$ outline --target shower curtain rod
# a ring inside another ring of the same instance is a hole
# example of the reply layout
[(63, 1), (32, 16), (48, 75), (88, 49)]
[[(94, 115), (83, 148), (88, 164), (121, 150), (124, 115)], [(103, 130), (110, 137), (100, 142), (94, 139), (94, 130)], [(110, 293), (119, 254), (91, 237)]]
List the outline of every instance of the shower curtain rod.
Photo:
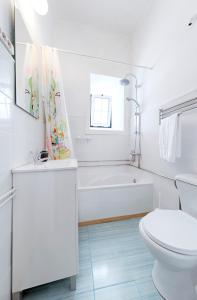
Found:
[(130, 63), (122, 61), (110, 59), (98, 56), (94, 56), (82, 53), (72, 51), (68, 50), (61, 49), (59, 48), (54, 48), (60, 52), (62, 52), (68, 54), (84, 57), (93, 59), (100, 60), (108, 62), (112, 62), (113, 63), (125, 65), (134, 67), (139, 68), (150, 70), (154, 69), (152, 68), (154, 67), (151, 67), (140, 65)]
[[(73, 51), (59, 48), (53, 47), (58, 51), (67, 54), (83, 57), (98, 60), (119, 64), (125, 65), (138, 68), (149, 70), (151, 70), (154, 68), (149, 66), (139, 65), (130, 63), (119, 60), (115, 60), (106, 58), (103, 57), (90, 55), (83, 53)], [(25, 45), (28, 43), (20, 42), (16, 42), (16, 44)]]

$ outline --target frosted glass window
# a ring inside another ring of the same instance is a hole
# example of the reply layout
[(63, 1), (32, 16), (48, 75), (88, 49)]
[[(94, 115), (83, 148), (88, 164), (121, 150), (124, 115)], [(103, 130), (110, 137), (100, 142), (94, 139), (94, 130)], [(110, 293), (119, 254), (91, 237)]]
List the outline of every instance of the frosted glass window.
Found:
[(124, 87), (120, 85), (120, 78), (97, 74), (91, 74), (90, 79), (90, 91), (91, 95), (90, 100), (91, 98), (90, 105), (91, 105), (90, 110), (90, 124), (89, 126), (90, 130), (96, 129), (100, 130), (123, 131), (124, 129), (124, 113), (125, 115), (124, 108)]
[(112, 116), (111, 101), (111, 97), (105, 96), (93, 96), (92, 94), (91, 99), (91, 117), (90, 126), (92, 127), (96, 127), (111, 128), (112, 122)]

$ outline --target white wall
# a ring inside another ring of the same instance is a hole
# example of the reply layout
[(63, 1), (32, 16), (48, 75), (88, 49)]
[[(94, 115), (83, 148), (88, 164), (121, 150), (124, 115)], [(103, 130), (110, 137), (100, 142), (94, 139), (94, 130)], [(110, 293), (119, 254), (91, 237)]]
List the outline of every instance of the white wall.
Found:
[[(197, 31), (197, 24), (190, 28), (187, 24), (192, 16), (197, 12), (197, 4), (196, 0), (192, 0), (172, 1), (169, 0), (165, 1), (158, 1), (151, 13), (144, 22), (143, 26), (136, 33), (133, 43), (134, 52), (133, 53), (133, 58), (137, 63), (144, 64), (155, 64), (154, 70), (144, 72), (143, 76), (144, 83), (143, 87), (142, 140), (142, 167), (149, 170), (168, 176), (173, 177), (178, 173), (189, 172), (197, 172), (197, 140), (196, 136), (197, 128), (197, 111), (181, 116), (182, 132), (182, 157), (173, 164), (162, 161), (159, 156), (158, 139), (159, 125), (158, 110), (163, 105), (174, 99), (183, 100), (188, 98), (182, 96), (193, 90), (190, 96), (197, 96), (197, 84), (196, 80), (197, 76), (197, 41), (196, 37)], [(174, 189), (173, 182), (167, 181), (157, 176), (156, 180), (157, 192), (156, 205), (163, 207), (169, 207), (176, 208), (178, 203), (176, 193)]]
[(123, 67), (112, 64), (89, 60), (89, 59), (62, 54), (60, 54), (60, 58), (64, 82), (65, 92), (69, 116), (74, 147), (76, 156), (79, 161), (89, 161), (112, 160), (127, 160), (130, 148), (129, 137), (129, 114), (130, 110), (129, 103), (125, 103), (125, 115), (126, 119), (125, 126), (126, 124), (125, 132), (121, 133), (95, 134), (88, 134), (88, 128), (90, 97), (90, 74), (94, 73), (118, 77), (122, 77), (128, 71)]
[(90, 55), (104, 57), (106, 58), (128, 62), (131, 60), (130, 54), (132, 50), (131, 46), (131, 42), (129, 38), (119, 34), (113, 34), (109, 32), (105, 32), (101, 30), (96, 29), (90, 26), (84, 25), (68, 22), (53, 22), (53, 26), (50, 37), (49, 42), (50, 46), (69, 50)]
[[(47, 15), (43, 16), (42, 16), (35, 12), (31, 5), (30, 1), (24, 0), (16, 0), (18, 10), (22, 16), (22, 22), (20, 19), (21, 25), (24, 21), (26, 29), (22, 32), (22, 35), (18, 35), (20, 41), (22, 36), (22, 42), (25, 35), (23, 34), (26, 34), (26, 36), (30, 35), (34, 43), (39, 45), (46, 44), (47, 44), (51, 35), (51, 30), (50, 25), (51, 27), (50, 18), (48, 21)], [(27, 42), (27, 39), (25, 37), (24, 42)]]
[[(104, 61), (59, 52), (64, 84), (65, 92), (73, 139), (76, 156), (79, 161), (124, 160), (128, 160), (130, 149), (129, 119), (130, 111), (130, 104), (125, 101), (126, 129), (123, 134), (87, 135), (87, 126), (90, 98), (90, 74), (93, 73), (117, 77), (122, 77), (131, 70), (131, 67)], [(118, 35), (117, 36), (106, 33), (100, 32), (89, 27), (81, 26), (77, 24), (57, 23), (53, 28), (53, 34), (49, 45), (62, 49), (66, 49), (95, 56), (100, 56), (117, 60), (128, 60), (131, 51), (128, 40)], [(84, 139), (77, 139), (81, 137)]]
[(13, 6), (14, 1), (12, 0), (0, 0), (0, 26), (4, 32), (5, 32), (12, 42), (14, 41), (14, 32), (13, 28), (14, 16), (14, 4)]

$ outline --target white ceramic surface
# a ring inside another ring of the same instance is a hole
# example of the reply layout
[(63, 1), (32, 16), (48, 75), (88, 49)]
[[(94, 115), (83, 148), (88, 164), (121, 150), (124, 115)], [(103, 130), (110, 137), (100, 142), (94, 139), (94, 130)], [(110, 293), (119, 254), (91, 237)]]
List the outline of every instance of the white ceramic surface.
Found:
[(192, 216), (196, 218), (197, 218), (197, 205), (195, 200), (193, 199), (196, 199), (196, 191), (197, 187), (196, 182), (197, 174), (191, 174), (187, 176), (187, 179), (185, 178), (186, 176), (186, 175), (185, 175), (177, 180), (176, 179), (176, 184), (177, 188), (181, 203), (181, 206), (182, 210), (186, 212)]
[(45, 172), (56, 170), (64, 170), (75, 169), (78, 167), (77, 160), (75, 159), (66, 159), (64, 160), (48, 160), (50, 161), (34, 164), (28, 164), (18, 168), (13, 169), (12, 172), (13, 173), (25, 173), (40, 172), (47, 171)]
[(197, 195), (197, 186), (193, 185), (193, 175), (187, 176), (187, 183), (181, 179), (185, 177), (180, 175), (177, 186), (181, 202), (183, 198), (185, 211), (183, 212), (166, 210), (156, 210), (143, 218), (140, 223), (140, 231), (142, 236), (150, 251), (154, 257), (155, 261), (152, 275), (155, 285), (163, 297), (168, 300), (173, 300), (177, 299), (182, 300), (197, 300), (197, 293), (195, 288), (197, 284), (196, 272), (197, 268), (197, 238), (196, 234), (197, 228), (197, 220), (187, 213), (188, 209), (193, 205), (195, 208), (197, 205), (196, 201)]
[[(79, 220), (80, 221), (86, 221), (119, 216), (136, 214), (151, 211), (153, 208), (153, 185), (150, 177), (146, 173), (135, 168), (124, 166), (92, 167), (80, 167), (78, 171), (78, 183), (79, 181), (78, 190)], [(136, 179), (136, 183), (132, 183), (134, 178)]]
[(180, 210), (163, 210), (157, 209), (143, 218), (143, 226), (144, 230), (149, 237), (158, 244), (169, 250), (182, 254), (191, 255), (197, 255), (197, 234), (196, 236), (197, 228), (197, 220), (188, 214)]
[(155, 286), (163, 297), (168, 300), (173, 300), (177, 299), (180, 300), (196, 300), (197, 296), (195, 290), (195, 282), (192, 278), (193, 274), (193, 269), (197, 268), (197, 255), (186, 255), (177, 253), (167, 249), (159, 245), (152, 240), (145, 232), (143, 228), (143, 221), (141, 221), (140, 226), (140, 232), (147, 246), (154, 257), (155, 261), (152, 275)]

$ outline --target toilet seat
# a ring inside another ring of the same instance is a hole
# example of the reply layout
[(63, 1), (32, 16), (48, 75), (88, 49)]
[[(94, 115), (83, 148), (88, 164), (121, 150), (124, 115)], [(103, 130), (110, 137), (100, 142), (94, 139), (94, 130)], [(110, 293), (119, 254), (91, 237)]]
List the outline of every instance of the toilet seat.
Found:
[(142, 219), (142, 225), (145, 232), (149, 237), (153, 241), (163, 247), (167, 249), (180, 254), (191, 255), (197, 255), (197, 220), (191, 216), (184, 212), (180, 210), (165, 210), (157, 209), (150, 213)]

